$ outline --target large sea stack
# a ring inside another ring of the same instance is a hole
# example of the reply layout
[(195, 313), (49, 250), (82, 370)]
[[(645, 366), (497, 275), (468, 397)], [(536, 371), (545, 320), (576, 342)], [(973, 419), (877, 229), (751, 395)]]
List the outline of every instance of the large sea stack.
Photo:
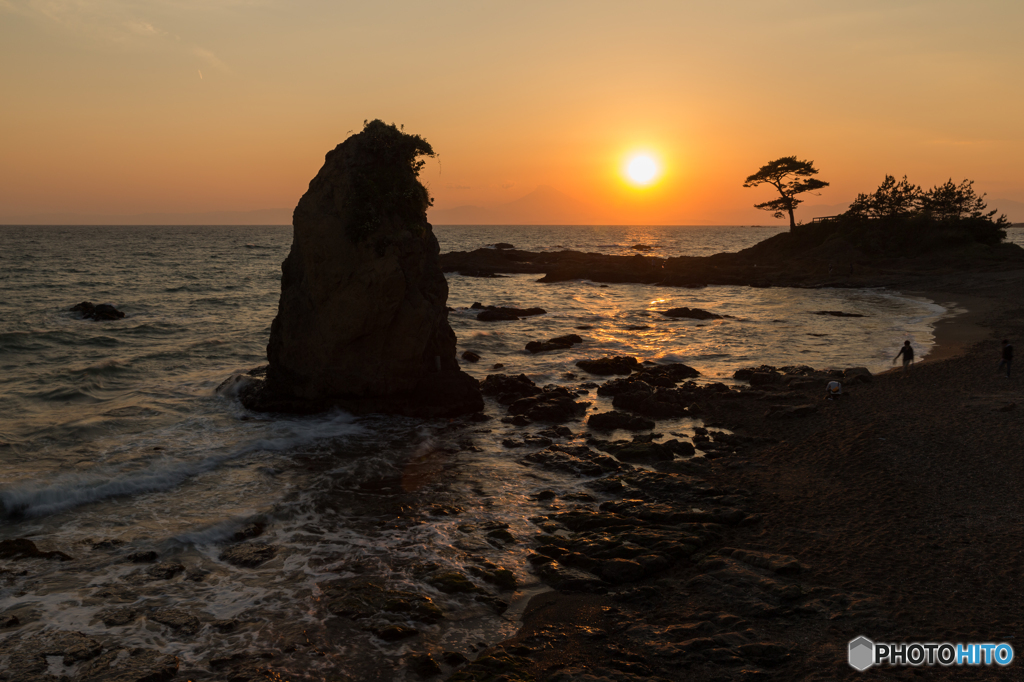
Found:
[(292, 248), (282, 267), (282, 288), (278, 311), (271, 328), (266, 378), (242, 393), (243, 404), (255, 410), (309, 413), (337, 407), (360, 413), (375, 412), (426, 417), (448, 417), (483, 409), (478, 382), (460, 370), (455, 357), (456, 337), (447, 320), (447, 284), (439, 265), (439, 245), (425, 216), (432, 199), (418, 178), (423, 156), (434, 156), (430, 145), (420, 137), (405, 133), (376, 119), (327, 154), (325, 162), (294, 210)]

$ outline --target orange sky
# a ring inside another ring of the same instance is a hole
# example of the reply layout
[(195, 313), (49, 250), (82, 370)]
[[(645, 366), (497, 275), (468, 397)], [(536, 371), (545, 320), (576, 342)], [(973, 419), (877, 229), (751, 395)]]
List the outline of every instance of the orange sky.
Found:
[[(39, 214), (118, 214), (262, 209), (294, 206), (328, 151), (369, 118), (383, 118), (424, 136), (441, 155), (423, 174), (439, 209), (510, 202), (545, 184), (593, 207), (611, 224), (772, 224), (772, 217), (749, 207), (770, 197), (766, 189), (742, 189), (743, 179), (773, 157), (792, 155), (814, 160), (831, 187), (807, 203), (840, 204), (876, 187), (887, 172), (926, 186), (967, 177), (991, 197), (1024, 201), (1024, 147), (1021, 122), (1024, 4), (1016, 2), (840, 2), (772, 0), (721, 2), (421, 2), (341, 3), (301, 0), (0, 0), (0, 222), (28, 221)], [(621, 172), (628, 152), (641, 148), (658, 156), (666, 171), (660, 181), (641, 191), (627, 186)]]

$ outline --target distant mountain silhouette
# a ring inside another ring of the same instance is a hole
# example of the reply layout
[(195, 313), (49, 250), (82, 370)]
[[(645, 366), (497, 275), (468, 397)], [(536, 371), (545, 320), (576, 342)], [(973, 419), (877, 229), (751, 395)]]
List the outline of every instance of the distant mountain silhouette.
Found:
[(549, 186), (539, 186), (532, 192), (514, 201), (490, 207), (472, 206), (461, 206), (445, 209), (431, 208), (428, 212), (428, 218), (433, 224), (444, 225), (475, 224), (479, 225), (578, 224), (601, 224), (601, 217), (598, 211), (587, 205), (568, 196)]
[(997, 210), (998, 214), (1005, 214), (1010, 221), (1016, 223), (1024, 222), (1024, 202), (1006, 199), (984, 197), (989, 210)]

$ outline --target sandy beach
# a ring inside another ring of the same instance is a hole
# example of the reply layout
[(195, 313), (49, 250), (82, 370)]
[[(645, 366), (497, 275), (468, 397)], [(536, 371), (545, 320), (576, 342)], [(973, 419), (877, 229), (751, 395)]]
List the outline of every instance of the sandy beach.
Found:
[[(1024, 285), (1020, 272), (948, 276), (908, 292), (963, 310), (937, 324), (933, 351), (904, 375), (899, 367), (850, 388), (846, 399), (827, 402), (815, 390), (806, 397), (818, 410), (800, 419), (766, 420), (765, 405), (742, 400), (715, 409), (704, 421), (765, 442), (715, 461), (702, 477), (732, 497), (746, 499), (748, 519), (654, 579), (638, 582), (634, 588), (601, 594), (551, 592), (535, 597), (526, 610), (520, 634), (452, 679), (640, 680), (854, 679), (865, 673), (880, 679), (1020, 679), (1019, 660), (1006, 667), (877, 667), (860, 674), (847, 665), (847, 642), (862, 635), (878, 642), (1006, 642), (1019, 649), (1024, 609), (1019, 589), (1024, 571), (1024, 461), (1024, 392), (1019, 373), (1010, 380), (996, 373), (1002, 337), (1019, 344), (1024, 328), (1020, 298)], [(793, 571), (761, 570), (788, 564)]]

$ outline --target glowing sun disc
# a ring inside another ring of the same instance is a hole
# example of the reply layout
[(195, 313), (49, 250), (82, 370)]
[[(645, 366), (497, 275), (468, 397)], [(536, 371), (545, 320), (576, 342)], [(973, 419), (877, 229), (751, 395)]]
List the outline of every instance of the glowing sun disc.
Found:
[(646, 185), (652, 182), (658, 176), (658, 167), (656, 163), (650, 156), (644, 155), (639, 155), (630, 160), (626, 169), (627, 175), (632, 182), (638, 185)]

